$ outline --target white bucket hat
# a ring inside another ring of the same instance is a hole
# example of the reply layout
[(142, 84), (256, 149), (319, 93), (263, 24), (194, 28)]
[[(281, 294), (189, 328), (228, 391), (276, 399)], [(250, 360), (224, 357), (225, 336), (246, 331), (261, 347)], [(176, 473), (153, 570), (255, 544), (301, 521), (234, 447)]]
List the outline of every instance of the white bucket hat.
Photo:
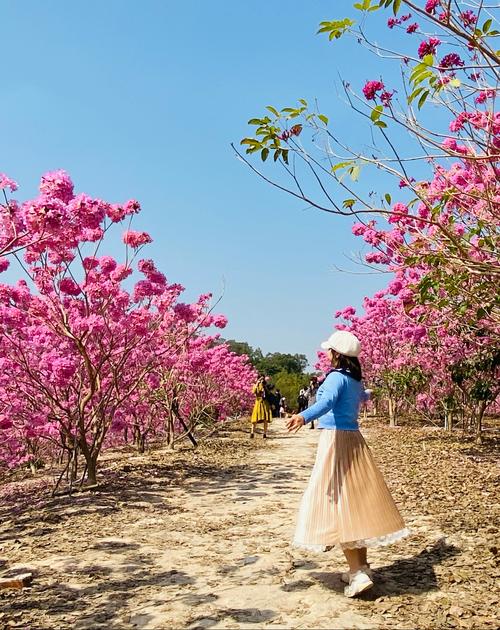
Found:
[(353, 334), (344, 330), (340, 330), (335, 332), (325, 341), (321, 343), (321, 348), (325, 350), (332, 349), (343, 355), (351, 357), (358, 357), (361, 350), (361, 344), (358, 338)]

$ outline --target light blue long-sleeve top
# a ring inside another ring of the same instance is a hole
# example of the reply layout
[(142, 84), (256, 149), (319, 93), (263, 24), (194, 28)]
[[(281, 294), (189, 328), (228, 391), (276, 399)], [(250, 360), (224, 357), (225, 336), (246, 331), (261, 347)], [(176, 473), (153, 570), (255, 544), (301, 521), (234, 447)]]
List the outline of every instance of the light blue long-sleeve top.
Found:
[(362, 382), (356, 380), (345, 371), (333, 370), (327, 376), (317, 392), (317, 400), (315, 404), (300, 413), (306, 423), (319, 418), (318, 429), (335, 429), (353, 431), (359, 430), (358, 417), (360, 404), (368, 399), (368, 395), (365, 391)]

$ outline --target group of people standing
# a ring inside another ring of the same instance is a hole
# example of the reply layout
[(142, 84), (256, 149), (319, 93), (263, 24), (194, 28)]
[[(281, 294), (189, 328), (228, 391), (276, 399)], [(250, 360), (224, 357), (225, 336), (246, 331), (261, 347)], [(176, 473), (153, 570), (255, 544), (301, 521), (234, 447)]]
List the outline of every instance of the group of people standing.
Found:
[[(297, 401), (298, 409), (298, 413), (300, 413), (306, 409), (310, 407), (316, 403), (316, 397), (319, 385), (318, 377), (314, 376), (311, 379), (307, 388), (302, 388), (299, 393)], [(314, 423), (313, 420), (310, 424), (310, 428), (314, 430)]]
[[(250, 437), (255, 438), (255, 428), (257, 423), (263, 423), (263, 437), (267, 438), (267, 427), (272, 418), (285, 417), (289, 409), (288, 403), (285, 397), (281, 395), (280, 390), (274, 387), (271, 383), (269, 377), (261, 375), (253, 388), (253, 392), (256, 398), (251, 418), (251, 430)], [(297, 400), (297, 412), (300, 412), (315, 404), (316, 400), (316, 394), (320, 384), (317, 376), (313, 376), (310, 380), (308, 387), (301, 388)], [(312, 422), (310, 428), (314, 428), (314, 422)]]

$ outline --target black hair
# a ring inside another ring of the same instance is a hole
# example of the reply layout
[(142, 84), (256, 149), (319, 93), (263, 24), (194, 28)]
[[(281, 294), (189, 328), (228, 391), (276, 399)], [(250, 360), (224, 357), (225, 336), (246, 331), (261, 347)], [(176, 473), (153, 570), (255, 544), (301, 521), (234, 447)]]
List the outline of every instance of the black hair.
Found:
[(339, 353), (335, 353), (336, 356), (333, 363), (334, 368), (348, 373), (348, 375), (358, 381), (362, 381), (362, 372), (361, 365), (357, 357), (350, 357)]

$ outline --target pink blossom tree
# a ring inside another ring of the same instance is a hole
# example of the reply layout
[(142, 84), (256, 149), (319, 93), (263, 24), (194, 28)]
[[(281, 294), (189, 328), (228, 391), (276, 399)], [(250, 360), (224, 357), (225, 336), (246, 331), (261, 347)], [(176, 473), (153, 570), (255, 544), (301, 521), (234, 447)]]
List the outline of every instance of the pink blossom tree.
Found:
[[(351, 17), (322, 22), (319, 30), (335, 42), (346, 35), (353, 35), (362, 47), (378, 56), (382, 64), (400, 60), (402, 81), (396, 85), (386, 85), (383, 77), (368, 79), (358, 94), (354, 81), (344, 82), (345, 99), (378, 135), (380, 142), (369, 156), (348, 143), (326, 117), (300, 98), (299, 105), (280, 109), (269, 105), (265, 116), (248, 121), (256, 127), (255, 135), (241, 140), (248, 154), (258, 153), (264, 163), (271, 154), (284, 175), (278, 178), (260, 170), (240, 154), (247, 164), (265, 180), (322, 211), (344, 216), (356, 216), (359, 225), (364, 225), (375, 251), (369, 254), (368, 263), (390, 264), (402, 274), (413, 273), (415, 298), (439, 311), (446, 308), (452, 317), (467, 321), (473, 328), (486, 328), (498, 340), (500, 309), (496, 287), (499, 275), (498, 252), (500, 118), (495, 109), (500, 64), (495, 42), (498, 35), (489, 6), (474, 1), (466, 11), (449, 2), (414, 2), (403, 0), (365, 1), (353, 5), (362, 15), (358, 25)], [(374, 168), (395, 179), (405, 199), (394, 203), (389, 192), (376, 196), (364, 194), (357, 183), (362, 171)], [(388, 44), (374, 42), (380, 35), (380, 22), (375, 21), (372, 35), (371, 22), (383, 9), (393, 9), (387, 22)], [(394, 50), (394, 31), (405, 32), (408, 44), (404, 50)], [(425, 116), (427, 104), (431, 102), (443, 113), (431, 118)], [(428, 179), (415, 179), (416, 168), (431, 171)], [(448, 117), (449, 129), (442, 124)]]
[[(133, 201), (117, 206), (73, 192), (73, 185), (66, 173), (58, 171), (42, 177), (39, 197), (20, 204), (10, 201), (3, 207), (9, 218), (1, 235), (5, 255), (18, 258), (33, 284), (32, 291), (24, 280), (14, 286), (0, 285), (0, 361), (3, 369), (0, 379), (0, 435), (4, 438), (0, 447), (1, 457), (9, 466), (67, 451), (69, 464), (76, 475), (79, 452), (84, 457), (88, 483), (96, 484), (98, 459), (103, 447), (125, 437), (127, 428), (138, 435), (138, 445), (143, 448), (148, 433), (161, 434), (162, 428), (155, 413), (152, 394), (163, 385), (156, 375), (164, 369), (183, 377), (189, 395), (198, 390), (201, 374), (194, 369), (181, 369), (198, 354), (205, 355), (198, 360), (211, 364), (202, 374), (217, 376), (217, 362), (232, 359), (227, 348), (223, 347), (216, 354), (211, 347), (213, 337), (205, 336), (202, 330), (211, 326), (224, 327), (225, 317), (211, 314), (208, 293), (189, 306), (178, 301), (184, 287), (169, 283), (151, 260), (137, 259), (141, 248), (152, 241), (148, 233), (126, 230), (122, 238), (127, 248), (124, 263), (105, 255), (97, 255), (111, 226), (139, 212), (139, 204)], [(245, 362), (233, 362), (226, 388), (211, 388), (211, 403), (222, 416), (231, 404), (243, 404), (253, 376)], [(125, 288), (125, 281), (133, 276), (136, 280), (130, 290)], [(12, 225), (16, 226), (18, 237), (13, 246)], [(24, 261), (18, 257), (22, 249)]]
[[(381, 66), (399, 60), (402, 80), (366, 76), (357, 88), (358, 77), (343, 82), (345, 101), (363, 119), (375, 143), (368, 154), (354, 146), (327, 116), (301, 98), (296, 106), (280, 108), (268, 106), (265, 115), (249, 120), (256, 133), (241, 140), (247, 155), (258, 154), (265, 164), (272, 155), (275, 165), (258, 167), (235, 147), (240, 158), (264, 180), (323, 212), (357, 219), (352, 229), (370, 247), (365, 263), (395, 274), (386, 294), (365, 301), (365, 314), (348, 323), (364, 334), (368, 350), (364, 359), (378, 368), (377, 379), (384, 384), (391, 418), (395, 417), (394, 405), (404, 404), (410, 392), (422, 409), (447, 404), (460, 381), (463, 395), (462, 408), (475, 407), (476, 429), (480, 436), (482, 411), (499, 392), (490, 382), (498, 377), (498, 346), (500, 326), (499, 266), (498, 259), (500, 116), (495, 109), (500, 67), (492, 8), (474, 0), (466, 10), (448, 1), (364, 0), (354, 5), (361, 16), (358, 24), (350, 17), (321, 22), (319, 30), (336, 43), (344, 36), (353, 36), (360, 46), (379, 57)], [(382, 185), (394, 181), (391, 192), (366, 193), (358, 182), (362, 173), (375, 168)], [(387, 9), (393, 12), (386, 21), (387, 42), (380, 43), (381, 23), (377, 18)], [(426, 115), (431, 102), (438, 114)], [(402, 395), (399, 403), (392, 399), (396, 390)], [(427, 365), (413, 361), (426, 355)], [(411, 337), (416, 330), (423, 333), (419, 340)], [(379, 327), (376, 333), (369, 327), (376, 321)], [(441, 375), (437, 380), (429, 377), (434, 371)], [(393, 36), (397, 30), (405, 35), (399, 39)], [(270, 170), (281, 167), (279, 176)], [(462, 357), (459, 348), (468, 348)], [(474, 380), (483, 384), (474, 388)]]

